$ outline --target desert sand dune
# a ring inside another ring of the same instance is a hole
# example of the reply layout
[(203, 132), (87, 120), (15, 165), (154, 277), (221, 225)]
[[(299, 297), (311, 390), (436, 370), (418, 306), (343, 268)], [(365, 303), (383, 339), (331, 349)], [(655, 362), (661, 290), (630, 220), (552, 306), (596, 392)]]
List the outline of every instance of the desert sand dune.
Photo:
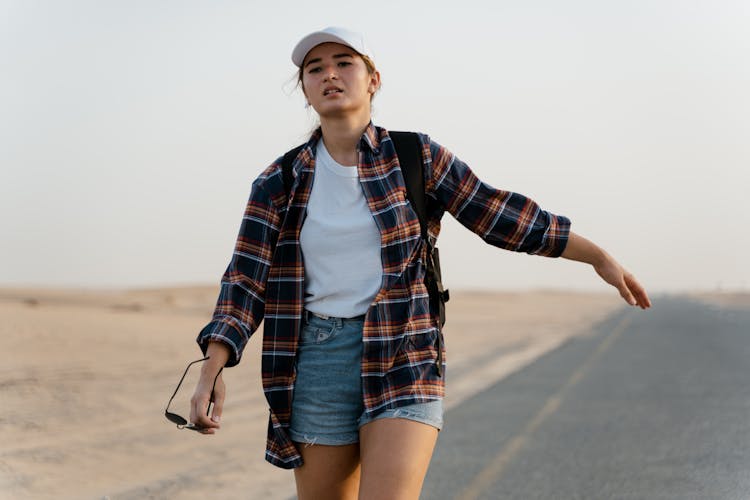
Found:
[[(177, 429), (162, 416), (165, 405), (187, 363), (202, 356), (193, 339), (209, 319), (217, 293), (216, 287), (186, 287), (127, 291), (0, 289), (0, 330), (4, 344), (0, 366), (0, 434), (0, 498), (15, 499), (109, 499), (290, 498), (295, 492), (293, 474), (264, 462), (267, 410), (260, 380), (260, 329), (251, 340), (239, 366), (224, 371), (228, 392), (221, 431), (212, 437)], [(521, 293), (490, 293), (453, 290), (445, 330), (447, 353), (447, 409), (575, 335), (585, 335), (589, 327), (623, 305), (616, 294), (572, 293), (545, 291)], [(173, 404), (172, 411), (188, 417), (188, 402), (195, 378), (188, 378)]]

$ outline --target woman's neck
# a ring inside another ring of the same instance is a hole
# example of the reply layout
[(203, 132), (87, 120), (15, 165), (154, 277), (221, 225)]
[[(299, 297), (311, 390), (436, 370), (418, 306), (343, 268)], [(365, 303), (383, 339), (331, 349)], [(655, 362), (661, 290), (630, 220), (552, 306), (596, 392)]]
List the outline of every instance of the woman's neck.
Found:
[(357, 117), (341, 117), (321, 119), (322, 138), (325, 146), (329, 153), (337, 163), (347, 166), (353, 166), (358, 164), (358, 156), (357, 145), (362, 135), (367, 128), (370, 122), (369, 113), (367, 116)]

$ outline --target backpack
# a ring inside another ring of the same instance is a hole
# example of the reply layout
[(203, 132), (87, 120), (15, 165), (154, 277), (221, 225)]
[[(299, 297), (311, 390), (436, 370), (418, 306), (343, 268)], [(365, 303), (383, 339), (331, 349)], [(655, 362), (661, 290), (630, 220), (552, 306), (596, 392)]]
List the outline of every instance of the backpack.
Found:
[[(422, 145), (417, 134), (410, 132), (396, 132), (388, 131), (389, 135), (394, 144), (404, 178), (408, 198), (419, 219), (422, 239), (428, 244), (425, 284), (428, 290), (432, 309), (438, 312), (440, 331), (445, 323), (445, 303), (450, 299), (449, 290), (443, 289), (438, 249), (431, 244), (427, 236), (427, 206), (428, 202), (425, 192), (424, 175), (422, 157)], [(292, 171), (292, 163), (305, 145), (301, 145), (285, 153), (282, 163), (282, 174), (286, 195), (289, 196), (293, 182)], [(438, 335), (438, 354), (437, 369), (440, 376), (442, 369), (442, 352), (440, 334), (439, 330)]]

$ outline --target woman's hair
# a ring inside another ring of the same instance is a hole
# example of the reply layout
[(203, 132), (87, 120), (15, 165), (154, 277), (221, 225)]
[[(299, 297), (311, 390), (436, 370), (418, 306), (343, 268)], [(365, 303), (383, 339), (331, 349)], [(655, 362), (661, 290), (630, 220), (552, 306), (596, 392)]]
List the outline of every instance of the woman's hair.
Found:
[[(375, 65), (371, 58), (366, 55), (360, 54), (357, 51), (357, 55), (363, 60), (370, 75), (374, 74), (376, 70)], [(303, 83), (304, 66), (301, 66), (298, 71), (297, 76), (297, 85), (304, 90)], [(371, 102), (374, 97), (377, 90), (371, 96)]]

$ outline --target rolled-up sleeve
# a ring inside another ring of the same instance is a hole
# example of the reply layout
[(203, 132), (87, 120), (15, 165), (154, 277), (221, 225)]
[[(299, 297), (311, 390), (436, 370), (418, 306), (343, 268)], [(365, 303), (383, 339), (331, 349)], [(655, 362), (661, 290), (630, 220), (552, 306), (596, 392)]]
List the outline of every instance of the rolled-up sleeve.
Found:
[(463, 225), (490, 244), (508, 250), (550, 257), (559, 257), (565, 249), (570, 231), (571, 221), (566, 217), (545, 211), (533, 200), (519, 193), (497, 189), (480, 180), (467, 165), (445, 148), (427, 138), (431, 158), (427, 163), (426, 174), (426, 190), (450, 213)]
[(280, 227), (280, 217), (259, 177), (253, 184), (230, 263), (222, 277), (220, 291), (211, 322), (202, 329), (196, 340), (205, 355), (210, 341), (221, 341), (230, 348), (230, 357), (225, 366), (229, 367), (238, 364), (245, 346), (252, 334), (256, 331), (264, 316), (266, 283)]

